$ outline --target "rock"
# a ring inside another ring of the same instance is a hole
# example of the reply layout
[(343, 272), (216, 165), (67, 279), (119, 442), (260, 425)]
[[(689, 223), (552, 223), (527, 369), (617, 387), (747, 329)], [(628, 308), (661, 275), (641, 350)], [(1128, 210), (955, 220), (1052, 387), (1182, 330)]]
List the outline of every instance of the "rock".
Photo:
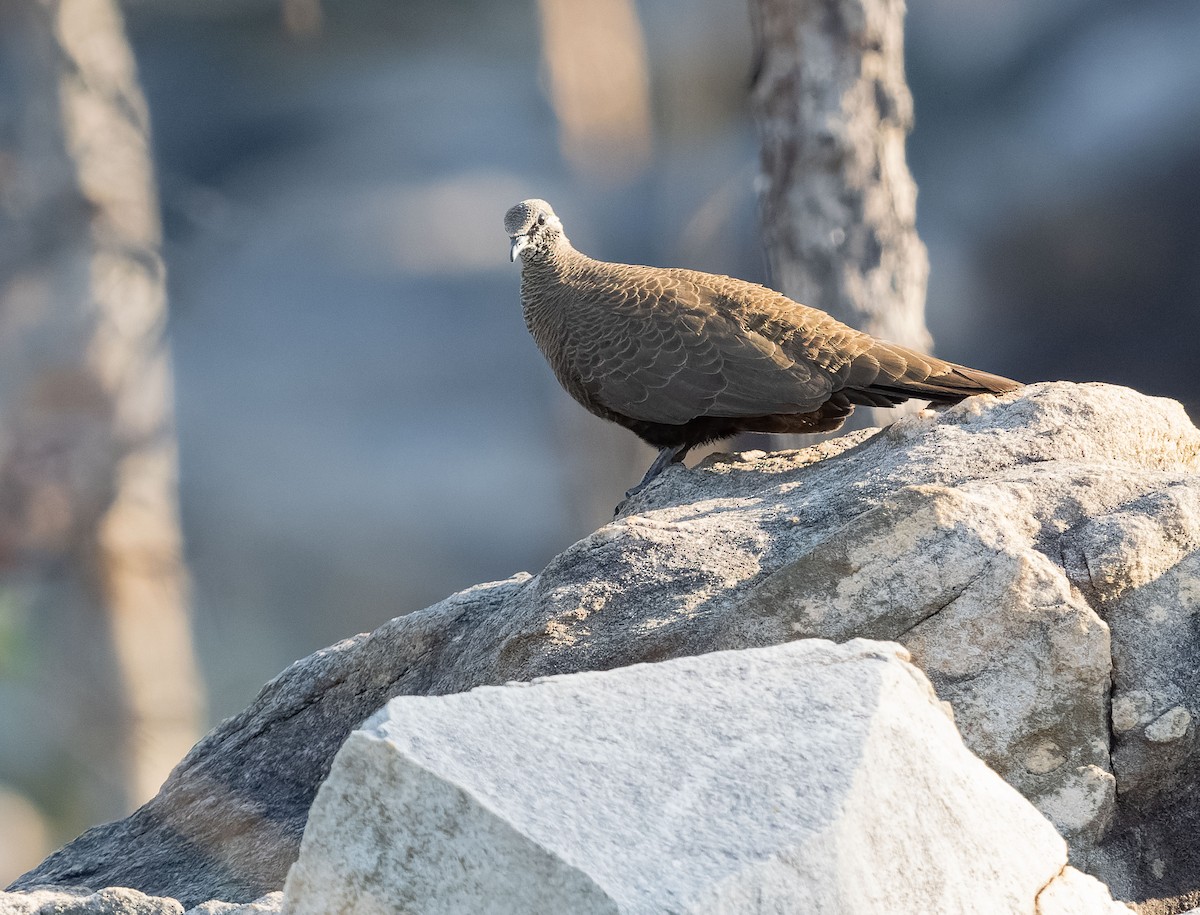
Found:
[(1186, 859), (1190, 875), (1200, 869), (1195, 825), (1200, 817), (1200, 798), (1194, 788), (1200, 773), (1196, 721), (1200, 713), (1200, 628), (1195, 624), (1200, 607), (1200, 487), (1193, 476), (1129, 501), (1104, 514), (1078, 521), (1062, 537), (1064, 566), (1071, 581), (1109, 624), (1113, 635), (1112, 765), (1121, 794), (1117, 824), (1099, 852), (1104, 859), (1096, 865), (1120, 890), (1164, 897), (1200, 888), (1195, 879), (1179, 880), (1179, 862)]
[(27, 893), (0, 893), (0, 915), (182, 915), (184, 909), (175, 899), (148, 896), (133, 889), (112, 887), (93, 893), (87, 890), (73, 891), (47, 887)]
[(1138, 915), (1200, 915), (1200, 909), (1197, 905), (1200, 901), (1200, 891), (1194, 891), (1179, 896), (1150, 899), (1135, 906)]
[(349, 731), (394, 696), (452, 694), (489, 684), (786, 642), (803, 636), (887, 638), (905, 643), (953, 711), (966, 743), (1053, 819), (1071, 842), (1073, 862), (1134, 900), (1180, 895), (1200, 887), (1200, 866), (1188, 797), (1198, 703), (1189, 658), (1200, 657), (1200, 634), (1188, 631), (1197, 583), (1191, 508), (1197, 497), (1200, 437), (1178, 404), (1105, 385), (1044, 384), (1001, 398), (978, 397), (936, 414), (908, 417), (880, 433), (858, 432), (799, 452), (709, 461), (697, 469), (672, 468), (628, 505), (625, 515), (558, 555), (541, 574), (478, 586), (299, 661), (266, 686), (249, 708), (212, 731), (176, 768), (158, 796), (130, 817), (89, 831), (14, 884), (126, 885), (193, 906), (211, 898), (245, 902), (282, 886), (318, 786)]
[[(1139, 905), (1138, 910), (1138, 915), (1200, 915), (1200, 909), (1189, 909), (1186, 911), (1182, 911), (1175, 905), (1170, 905), (1170, 907), (1161, 907), (1153, 905)], [(1194, 896), (1191, 902), (1195, 902)]]
[(214, 900), (203, 903), (186, 911), (183, 915), (273, 915), (282, 911), (283, 901), (283, 891), (276, 891), (265, 895), (256, 901), (243, 904), (230, 903)]
[(294, 915), (352, 912), (628, 913), (780, 911), (855, 915), (940, 912), (1007, 913), (1040, 911), (1049, 914), (1121, 912), (1099, 883), (1082, 875), (1065, 876), (1066, 846), (1060, 836), (1021, 796), (966, 750), (928, 682), (895, 644), (856, 640), (843, 645), (808, 639), (786, 645), (557, 677), (439, 697), (398, 697), (349, 737), (315, 801), (299, 858), (286, 880), (286, 907)]
[(17, 893), (0, 893), (0, 915), (274, 915), (282, 910), (282, 892), (275, 892), (248, 904), (234, 904), (217, 901), (210, 901), (185, 912), (182, 905), (173, 898), (148, 896), (135, 890), (117, 887), (107, 888), (94, 893), (86, 889), (65, 889), (58, 887), (45, 887)]
[(1094, 878), (1067, 865), (1039, 894), (1036, 901), (1036, 915), (1130, 915), (1130, 908), (1113, 900), (1107, 887)]
[(1034, 548), (1027, 518), (1014, 514), (1008, 501), (973, 485), (920, 484), (902, 488), (832, 532), (823, 541), (747, 590), (739, 611), (721, 615), (718, 646), (779, 642), (791, 636), (821, 636), (843, 639), (858, 635), (903, 641), (952, 707), (968, 745), (1044, 811), (1070, 837), (1096, 841), (1112, 818), (1115, 799), (1106, 738), (1110, 660), (1109, 631), (1051, 560)]

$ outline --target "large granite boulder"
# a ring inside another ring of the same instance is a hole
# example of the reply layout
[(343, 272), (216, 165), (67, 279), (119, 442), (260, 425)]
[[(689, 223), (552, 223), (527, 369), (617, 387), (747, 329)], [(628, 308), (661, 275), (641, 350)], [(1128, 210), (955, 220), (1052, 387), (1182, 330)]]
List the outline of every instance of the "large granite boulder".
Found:
[(1067, 867), (1067, 845), (1043, 816), (967, 749), (927, 680), (896, 644), (856, 640), (843, 645), (811, 639), (778, 646), (549, 678), (447, 696), (396, 698), (346, 741), (314, 803), (299, 857), (286, 882), (288, 915), (401, 912), (508, 915), (797, 912), (812, 915), (923, 915), (930, 912), (1131, 915), (1100, 883)]
[(952, 707), (967, 745), (1025, 795), (1068, 837), (1076, 864), (1108, 881), (1125, 900), (1185, 894), (1200, 887), (1200, 862), (1191, 826), (1200, 814), (1194, 741), (1200, 702), (1192, 658), (1200, 657), (1200, 631), (1191, 625), (1198, 602), (1196, 516), (1200, 437), (1178, 404), (1103, 385), (1043, 384), (1000, 398), (978, 397), (936, 414), (908, 417), (879, 433), (858, 432), (799, 452), (711, 459), (697, 469), (672, 468), (627, 507), (623, 516), (560, 554), (541, 574), (481, 585), (299, 661), (266, 686), (249, 709), (215, 729), (179, 765), (158, 796), (127, 819), (90, 830), (13, 885), (129, 886), (194, 905), (211, 898), (245, 902), (280, 887), (297, 851), (313, 796), (349, 732), (393, 696), (454, 694), (482, 685), (779, 643), (812, 635), (841, 641), (860, 636), (901, 641)]

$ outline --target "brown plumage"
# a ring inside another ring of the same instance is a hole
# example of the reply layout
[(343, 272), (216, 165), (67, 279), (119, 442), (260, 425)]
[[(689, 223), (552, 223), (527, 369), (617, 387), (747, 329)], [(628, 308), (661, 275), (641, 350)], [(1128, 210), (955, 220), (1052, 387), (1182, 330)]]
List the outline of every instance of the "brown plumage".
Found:
[(640, 491), (655, 475), (694, 446), (741, 432), (825, 432), (839, 429), (856, 405), (891, 406), (912, 398), (948, 405), (974, 394), (1007, 392), (1019, 386), (1012, 380), (951, 363), (873, 338), (768, 288), (733, 278), (688, 270), (604, 263), (576, 251), (564, 234), (561, 222), (547, 202), (532, 198), (512, 207), (505, 216), (505, 228), (512, 241), (511, 259), (521, 258), (521, 288), (526, 324), (561, 384), (586, 410), (623, 426), (662, 451), (641, 483), (629, 493)]

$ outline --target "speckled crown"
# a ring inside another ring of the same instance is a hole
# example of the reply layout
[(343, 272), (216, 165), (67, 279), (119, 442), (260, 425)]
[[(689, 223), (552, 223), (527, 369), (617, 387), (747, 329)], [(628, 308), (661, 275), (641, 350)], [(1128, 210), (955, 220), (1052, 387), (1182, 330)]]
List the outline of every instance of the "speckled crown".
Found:
[(504, 217), (505, 232), (512, 237), (527, 232), (530, 227), (539, 214), (545, 214), (548, 218), (555, 215), (553, 209), (546, 201), (539, 199), (528, 199), (510, 208)]

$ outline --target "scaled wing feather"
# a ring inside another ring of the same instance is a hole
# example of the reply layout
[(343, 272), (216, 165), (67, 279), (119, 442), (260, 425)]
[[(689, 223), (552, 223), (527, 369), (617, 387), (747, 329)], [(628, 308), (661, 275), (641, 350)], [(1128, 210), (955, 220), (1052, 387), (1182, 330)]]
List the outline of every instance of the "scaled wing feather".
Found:
[(805, 359), (795, 359), (778, 343), (747, 327), (725, 303), (719, 291), (686, 271), (664, 271), (605, 264), (622, 272), (624, 282), (603, 285), (593, 282), (577, 291), (567, 342), (585, 388), (604, 407), (642, 421), (679, 425), (700, 416), (740, 417), (803, 413), (819, 409), (834, 388), (830, 374)]

